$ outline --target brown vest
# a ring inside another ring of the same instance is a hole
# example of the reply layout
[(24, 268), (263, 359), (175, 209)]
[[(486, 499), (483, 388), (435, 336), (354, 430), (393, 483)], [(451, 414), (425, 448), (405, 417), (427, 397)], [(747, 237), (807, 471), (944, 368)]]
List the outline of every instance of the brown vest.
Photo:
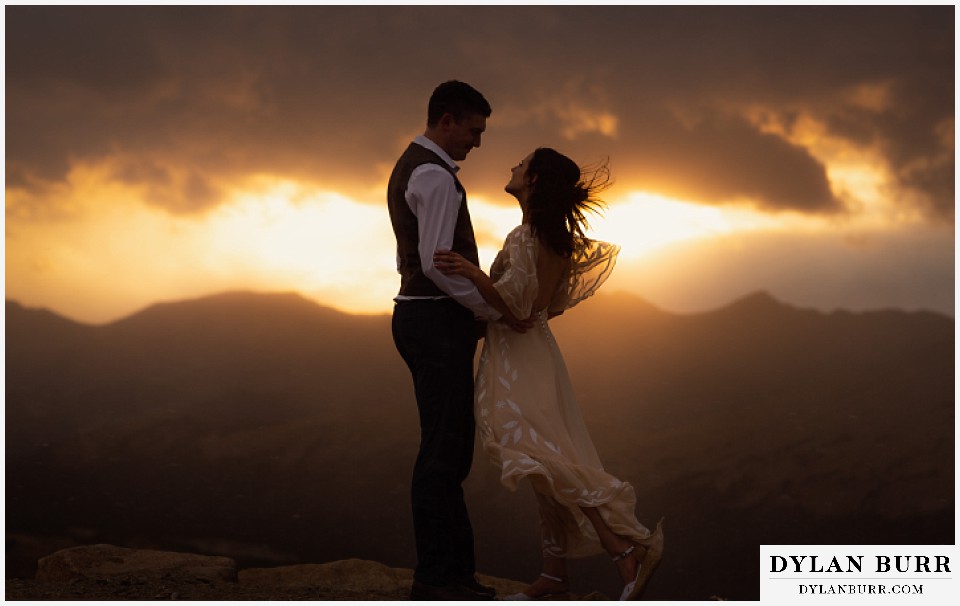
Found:
[(406, 202), (405, 195), (411, 174), (419, 166), (429, 163), (436, 164), (447, 170), (453, 177), (457, 191), (462, 195), (455, 228), (452, 249), (474, 264), (479, 265), (479, 258), (465, 192), (451, 167), (435, 153), (416, 143), (411, 143), (398, 160), (390, 177), (387, 190), (387, 203), (394, 232), (397, 240), (398, 270), (401, 276), (400, 296), (442, 296), (446, 294), (422, 272), (418, 247), (419, 243), (419, 231), (418, 220)]

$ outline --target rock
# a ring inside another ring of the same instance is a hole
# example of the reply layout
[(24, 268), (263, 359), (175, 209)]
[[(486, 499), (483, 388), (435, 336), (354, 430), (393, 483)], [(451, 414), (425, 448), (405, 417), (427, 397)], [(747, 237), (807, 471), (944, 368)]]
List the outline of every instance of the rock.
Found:
[[(235, 561), (229, 558), (173, 552), (124, 548), (104, 544), (63, 549), (39, 560), (36, 577), (32, 581), (7, 579), (7, 598), (58, 600), (82, 599), (113, 600), (147, 599), (226, 600), (360, 600), (365, 601), (408, 600), (414, 572), (406, 568), (392, 568), (378, 562), (356, 559), (341, 560), (322, 564), (308, 564), (238, 570)], [(478, 581), (495, 588), (500, 597), (520, 592), (526, 587), (526, 583), (478, 574)], [(563, 599), (580, 600), (607, 600), (605, 596), (596, 592), (583, 597), (567, 596)]]
[(266, 586), (301, 587), (315, 588), (321, 591), (336, 590), (350, 592), (361, 592), (366, 591), (389, 592), (404, 588), (408, 590), (412, 582), (412, 571), (408, 569), (391, 568), (377, 562), (355, 559), (350, 559), (320, 564), (310, 564), (263, 568), (245, 569), (239, 572), (238, 578), (241, 584)]
[(237, 582), (237, 564), (231, 558), (183, 553), (125, 548), (103, 544), (97, 544), (60, 550), (39, 560), (36, 580), (48, 582), (67, 582), (83, 579), (107, 579), (128, 578), (174, 580), (197, 582)]
[[(349, 559), (321, 564), (296, 565), (279, 567), (246, 569), (239, 572), (239, 582), (243, 585), (268, 586), (292, 588), (297, 587), (309, 587), (325, 594), (373, 594), (398, 597), (404, 599), (409, 595), (414, 571), (404, 568), (391, 568), (378, 562), (355, 559)], [(526, 587), (525, 583), (478, 574), (478, 579), (481, 583), (494, 587), (501, 596), (519, 592)]]

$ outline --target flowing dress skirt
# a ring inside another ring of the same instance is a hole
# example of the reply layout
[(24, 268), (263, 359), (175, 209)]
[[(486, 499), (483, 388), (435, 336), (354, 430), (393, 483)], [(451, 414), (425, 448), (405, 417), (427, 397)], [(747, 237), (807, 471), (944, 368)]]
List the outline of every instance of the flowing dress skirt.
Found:
[(482, 447), (501, 471), (501, 483), (515, 491), (521, 479), (527, 477), (535, 490), (539, 504), (544, 555), (555, 557), (582, 557), (603, 552), (597, 534), (580, 507), (597, 508), (608, 526), (616, 533), (641, 544), (647, 543), (652, 534), (635, 517), (636, 498), (633, 486), (604, 471), (577, 404), (564, 360), (548, 324), (546, 312), (540, 312), (536, 326), (525, 333), (517, 333), (503, 323), (491, 322), (488, 327), (479, 363), (475, 394), (476, 402), (475, 413)]

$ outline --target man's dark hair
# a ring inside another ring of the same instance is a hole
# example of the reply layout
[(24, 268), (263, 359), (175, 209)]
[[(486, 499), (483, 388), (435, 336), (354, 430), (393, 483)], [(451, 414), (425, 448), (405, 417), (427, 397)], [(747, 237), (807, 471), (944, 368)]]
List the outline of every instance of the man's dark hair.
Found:
[(446, 112), (452, 114), (455, 120), (459, 122), (469, 113), (479, 114), (485, 118), (489, 117), (492, 112), (490, 105), (480, 92), (464, 82), (453, 80), (440, 84), (433, 92), (428, 103), (428, 126), (435, 126)]

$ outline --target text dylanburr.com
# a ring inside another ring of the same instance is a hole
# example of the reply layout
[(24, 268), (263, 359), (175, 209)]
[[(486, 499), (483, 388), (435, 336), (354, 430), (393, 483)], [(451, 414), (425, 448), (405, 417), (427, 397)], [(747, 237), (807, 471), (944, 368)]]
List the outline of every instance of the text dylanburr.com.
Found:
[(960, 594), (960, 584), (956, 581), (960, 572), (960, 550), (954, 545), (889, 546), (791, 545), (764, 546), (760, 549), (761, 601), (766, 604), (814, 603), (825, 604), (877, 603), (882, 602), (938, 604), (955, 603)]

